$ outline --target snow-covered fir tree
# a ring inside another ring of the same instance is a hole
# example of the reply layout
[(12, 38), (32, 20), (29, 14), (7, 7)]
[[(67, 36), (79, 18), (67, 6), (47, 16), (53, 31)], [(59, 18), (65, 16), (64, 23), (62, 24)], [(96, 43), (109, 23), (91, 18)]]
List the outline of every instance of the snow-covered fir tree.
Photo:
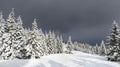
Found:
[(4, 20), (3, 15), (1, 11), (0, 13), (0, 38), (2, 36), (5, 31), (4, 30), (5, 22), (5, 18)]
[(100, 55), (106, 56), (105, 55), (107, 54), (106, 49), (106, 47), (104, 41), (102, 41), (100, 45)]
[[(1, 56), (3, 49), (3, 40), (4, 40), (3, 36), (5, 32), (4, 28), (5, 24), (5, 20), (4, 20), (2, 12), (0, 12), (0, 56)], [(1, 60), (3, 58), (1, 57), (0, 57)]]
[(12, 9), (12, 10), (8, 17), (5, 29), (5, 32), (2, 38), (3, 38), (3, 44), (2, 49), (3, 47), (1, 55), (2, 59), (12, 59), (20, 57), (20, 53), (17, 52), (19, 52), (21, 51), (19, 50), (23, 48), (25, 44), (24, 43), (24, 38), (23, 29), (21, 17), (18, 17), (17, 22), (16, 24), (16, 19), (14, 13), (14, 9)]
[(54, 38), (56, 38), (54, 32), (49, 31), (48, 35), (47, 33), (46, 36), (46, 40), (47, 50), (48, 52), (46, 53), (51, 54), (57, 53), (57, 48), (56, 50), (57, 44), (57, 40)]
[(2, 49), (3, 47), (1, 57), (4, 59), (11, 59), (15, 58), (15, 54), (18, 49), (18, 42), (16, 41), (16, 37), (18, 37), (16, 32), (18, 32), (17, 29), (17, 23), (15, 21), (14, 9), (12, 9), (12, 10), (8, 17), (7, 22), (5, 29), (5, 34), (3, 36), (4, 40), (3, 41), (3, 45)]
[(44, 55), (46, 50), (45, 51), (46, 47), (45, 49), (46, 44), (45, 43), (45, 39), (43, 33), (39, 31), (36, 21), (36, 19), (34, 19), (34, 22), (32, 24), (32, 31), (29, 31), (28, 36), (29, 34), (27, 41), (27, 43), (26, 44), (28, 49), (27, 50), (28, 52), (31, 56), (31, 58), (39, 58)]
[(74, 43), (73, 47), (74, 45), (73, 50), (78, 51), (79, 51), (80, 47), (78, 46), (78, 42), (74, 42)]
[(56, 43), (57, 47), (56, 45), (57, 53), (62, 53), (63, 51), (63, 41), (62, 36), (59, 37), (58, 35), (57, 40), (57, 45)]
[(100, 50), (98, 44), (96, 44), (95, 47), (95, 54), (100, 54)]
[(16, 58), (21, 59), (28, 59), (29, 57), (29, 55), (27, 53), (27, 49), (24, 47), (26, 47), (25, 43), (26, 39), (25, 41), (25, 36), (24, 31), (25, 31), (23, 27), (23, 22), (21, 18), (21, 17), (20, 15), (17, 19), (17, 28), (16, 37), (17, 35), (16, 40), (18, 44), (19, 48), (19, 49), (16, 53)]
[(0, 49), (2, 47), (2, 43), (3, 39), (2, 37), (5, 32), (4, 29), (5, 24), (5, 20), (4, 20), (2, 12), (0, 12)]
[(119, 27), (115, 20), (114, 19), (113, 25), (112, 23), (112, 28), (110, 34), (108, 38), (109, 42), (108, 43), (109, 47), (109, 51), (107, 55), (109, 56), (108, 59), (109, 60), (117, 60), (118, 56), (120, 56), (120, 46), (119, 48), (120, 42), (120, 35), (119, 37), (120, 33)]
[(70, 35), (67, 43), (67, 47), (66, 47), (68, 51), (68, 53), (72, 53), (71, 52), (73, 49), (73, 44), (71, 40), (71, 36)]

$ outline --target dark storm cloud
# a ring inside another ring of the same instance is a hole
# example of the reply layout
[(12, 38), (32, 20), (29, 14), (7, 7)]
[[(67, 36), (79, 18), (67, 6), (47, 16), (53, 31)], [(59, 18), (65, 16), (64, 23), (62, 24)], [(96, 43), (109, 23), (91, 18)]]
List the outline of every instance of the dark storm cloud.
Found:
[(119, 22), (120, 22), (120, 0), (0, 0), (0, 10), (3, 10), (5, 17), (6, 18), (11, 9), (11, 8), (15, 8), (15, 10), (18, 17), (19, 13), (22, 17), (24, 22), (24, 26), (26, 27), (30, 27), (32, 22), (34, 18), (37, 18), (38, 23), (39, 27), (40, 27), (45, 30), (50, 30), (48, 29), (54, 30), (58, 34), (62, 34), (65, 40), (70, 34), (72, 36), (73, 40), (74, 40), (91, 43), (100, 42), (102, 39), (106, 39), (107, 34), (109, 33), (109, 29), (113, 20), (115, 19), (116, 20)]

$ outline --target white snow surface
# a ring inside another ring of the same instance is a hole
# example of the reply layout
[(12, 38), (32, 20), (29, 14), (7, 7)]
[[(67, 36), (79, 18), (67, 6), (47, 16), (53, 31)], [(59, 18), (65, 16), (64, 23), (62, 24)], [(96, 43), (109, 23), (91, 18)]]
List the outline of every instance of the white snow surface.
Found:
[(73, 51), (73, 54), (63, 54), (65, 53), (61, 54), (53, 54), (48, 56), (44, 56), (39, 59), (23, 60), (8, 60), (10, 61), (6, 60), (1, 60), (0, 63), (0, 67), (120, 67), (120, 64), (119, 63), (111, 62), (106, 60), (105, 57), (100, 56), (96, 55), (93, 55), (77, 51)]

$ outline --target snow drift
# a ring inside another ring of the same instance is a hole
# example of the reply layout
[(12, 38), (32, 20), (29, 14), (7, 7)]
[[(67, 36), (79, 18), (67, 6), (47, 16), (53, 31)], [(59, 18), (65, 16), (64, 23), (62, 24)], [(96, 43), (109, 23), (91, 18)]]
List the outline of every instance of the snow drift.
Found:
[(14, 60), (4, 61), (6, 60), (0, 61), (0, 67), (120, 67), (120, 64), (113, 62), (111, 62), (107, 61), (105, 57), (103, 57), (96, 55), (87, 54), (82, 52), (74, 51), (73, 50), (73, 54), (53, 54), (48, 56), (44, 56), (39, 59), (23, 60)]

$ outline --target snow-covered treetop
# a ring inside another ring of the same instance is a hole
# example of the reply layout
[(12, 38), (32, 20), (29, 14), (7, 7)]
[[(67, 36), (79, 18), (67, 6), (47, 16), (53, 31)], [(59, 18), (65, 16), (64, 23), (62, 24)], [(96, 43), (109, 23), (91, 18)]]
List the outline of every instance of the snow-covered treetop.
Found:
[(17, 21), (17, 25), (18, 29), (22, 31), (24, 29), (23, 26), (23, 22), (20, 15), (19, 17), (18, 15)]
[(18, 16), (17, 20), (17, 24), (18, 23), (22, 25), (23, 23), (22, 18), (21, 20), (21, 16)]
[(52, 37), (54, 37), (55, 39), (56, 36), (54, 31), (52, 31)]
[(60, 35), (60, 40), (63, 41), (63, 37), (61, 36)]
[(68, 41), (71, 42), (71, 37), (70, 35)]
[(113, 20), (113, 24), (116, 25), (117, 25), (116, 20)]
[(0, 23), (3, 22), (4, 22), (2, 11), (0, 13)]
[(15, 18), (14, 9), (13, 7), (12, 10), (9, 15), (7, 21), (11, 23), (14, 23), (15, 22)]
[(102, 40), (101, 44), (105, 44), (103, 40)]
[(38, 30), (38, 28), (37, 23), (35, 18), (32, 24), (32, 29), (34, 30)]
[(106, 44), (111, 45), (113, 45), (111, 46), (119, 44), (119, 37), (120, 29), (116, 21), (114, 20), (113, 22), (111, 31), (108, 37), (108, 43)]
[[(115, 29), (118, 29), (119, 28), (118, 24), (114, 19), (112, 26), (113, 31)], [(117, 30), (117, 31), (118, 31), (119, 30)]]
[(98, 43), (96, 43), (96, 47), (98, 47)]
[(116, 21), (114, 19), (112, 26), (111, 33), (110, 31), (110, 36), (107, 37), (110, 39), (112, 39), (112, 36), (116, 36), (115, 37), (119, 34), (119, 30), (120, 30), (118, 25)]
[(72, 44), (71, 36), (69, 36), (68, 41), (69, 44)]

